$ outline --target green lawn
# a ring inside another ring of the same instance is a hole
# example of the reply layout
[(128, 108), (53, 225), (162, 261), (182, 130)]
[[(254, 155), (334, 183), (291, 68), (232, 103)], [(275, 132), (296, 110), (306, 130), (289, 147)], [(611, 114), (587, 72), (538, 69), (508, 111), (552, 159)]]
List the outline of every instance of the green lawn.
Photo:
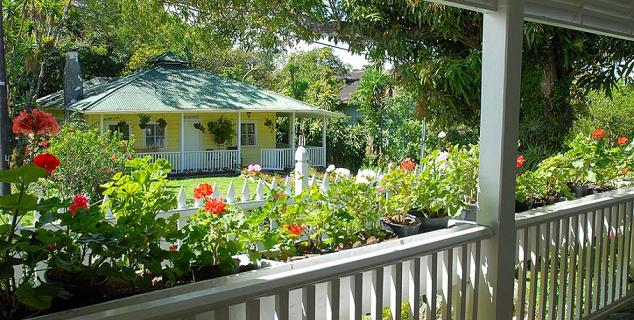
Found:
[[(203, 177), (183, 179), (175, 179), (170, 181), (169, 185), (173, 190), (174, 192), (178, 193), (181, 186), (183, 186), (185, 190), (188, 199), (193, 199), (193, 191), (200, 183), (207, 183), (212, 185), (216, 183), (219, 193), (222, 198), (226, 197), (227, 191), (230, 183), (233, 182), (233, 186), (236, 193), (237, 198), (240, 198), (243, 186), (245, 180), (239, 176), (233, 177)], [(249, 180), (248, 186), (251, 194), (254, 195), (258, 184)]]

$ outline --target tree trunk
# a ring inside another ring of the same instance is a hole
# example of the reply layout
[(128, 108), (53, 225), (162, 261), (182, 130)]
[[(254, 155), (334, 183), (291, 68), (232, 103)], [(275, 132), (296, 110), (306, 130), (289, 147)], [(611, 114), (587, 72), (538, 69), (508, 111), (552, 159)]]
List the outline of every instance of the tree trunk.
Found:
[[(10, 141), (9, 136), (9, 116), (7, 98), (7, 78), (5, 56), (5, 42), (3, 18), (3, 5), (0, 1), (0, 170), (9, 170), (9, 145)], [(7, 183), (0, 183), (0, 195), (6, 195), (10, 194), (10, 185)]]

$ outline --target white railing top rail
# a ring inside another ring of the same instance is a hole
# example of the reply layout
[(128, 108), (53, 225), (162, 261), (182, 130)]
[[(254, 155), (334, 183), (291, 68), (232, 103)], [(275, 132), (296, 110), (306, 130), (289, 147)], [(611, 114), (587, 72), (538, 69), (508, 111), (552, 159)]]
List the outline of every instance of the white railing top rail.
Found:
[(621, 203), (634, 200), (634, 188), (624, 188), (598, 194), (590, 195), (579, 199), (561, 202), (543, 207), (526, 211), (515, 215), (516, 223), (515, 221), (516, 228), (523, 228), (534, 225), (541, 224), (546, 222), (553, 221), (603, 208), (608, 207)]
[[(238, 281), (202, 288), (196, 283), (171, 289), (179, 292), (174, 294), (149, 293), (162, 295), (151, 299), (147, 295), (137, 303), (128, 305), (113, 304), (110, 309), (107, 305), (92, 313), (84, 313), (79, 310), (73, 314), (61, 314), (68, 319), (108, 319), (112, 320), (135, 319), (170, 319), (179, 318), (266, 296), (316, 283), (320, 283), (410, 259), (427, 255), (493, 237), (493, 230), (487, 227), (464, 224), (452, 228), (381, 243), (328, 255), (328, 260), (310, 264), (310, 259), (254, 271), (248, 273), (229, 276), (237, 280), (243, 277), (244, 281)], [(349, 253), (360, 249), (365, 251), (362, 253)], [(187, 286), (192, 286), (189, 291)]]

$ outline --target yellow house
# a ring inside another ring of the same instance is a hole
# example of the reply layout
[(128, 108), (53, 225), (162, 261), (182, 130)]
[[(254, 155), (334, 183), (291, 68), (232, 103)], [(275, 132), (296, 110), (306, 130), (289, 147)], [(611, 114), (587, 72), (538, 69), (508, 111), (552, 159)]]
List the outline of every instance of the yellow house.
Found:
[[(297, 145), (295, 130), (297, 118), (318, 118), (323, 120), (322, 146), (306, 146), (311, 165), (324, 167), (326, 163), (326, 119), (342, 115), (313, 107), (300, 101), (233, 80), (217, 76), (208, 72), (191, 67), (187, 61), (168, 53), (152, 59), (148, 67), (129, 76), (101, 81), (86, 81), (85, 89), (78, 72), (73, 76), (73, 70), (79, 70), (77, 54), (68, 53), (65, 71), (65, 90), (43, 97), (39, 101), (44, 108), (64, 110), (66, 114), (77, 112), (83, 114), (84, 118), (103, 132), (108, 130), (122, 132), (124, 136), (134, 137), (137, 154), (168, 159), (176, 172), (210, 172), (236, 170), (247, 164), (260, 164), (264, 170), (281, 170), (293, 166), (294, 151)], [(289, 121), (289, 144), (276, 144), (276, 121), (277, 117), (287, 117)]]

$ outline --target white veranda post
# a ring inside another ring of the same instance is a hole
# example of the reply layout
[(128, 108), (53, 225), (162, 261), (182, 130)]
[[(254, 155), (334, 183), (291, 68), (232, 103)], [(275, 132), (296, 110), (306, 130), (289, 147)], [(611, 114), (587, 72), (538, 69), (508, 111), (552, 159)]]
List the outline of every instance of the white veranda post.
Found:
[(103, 114), (100, 114), (100, 134), (103, 134), (104, 132), (104, 119)]
[(289, 125), (289, 135), (290, 133), (289, 141), (292, 152), (295, 153), (296, 145), (296, 128), (295, 130), (296, 122), (296, 117), (295, 113), (291, 113), (291, 115)]
[(242, 146), (241, 139), (241, 112), (238, 112), (237, 119), (237, 141), (238, 159), (239, 167), (243, 166), (242, 165), (241, 144)]
[(483, 32), (481, 114), (479, 187), (481, 191), (479, 198), (479, 212), (477, 218), (479, 224), (493, 227), (496, 231), (495, 236), (482, 242), (482, 254), (480, 263), (481, 273), (479, 289), (479, 305), (478, 319), (504, 320), (513, 318), (514, 282), (508, 280), (514, 278), (515, 244), (516, 237), (514, 212), (515, 174), (515, 162), (517, 147), (520, 99), (523, 28), (523, 0), (498, 0), (498, 11), (484, 12)]
[[(180, 166), (182, 166), (178, 169), (184, 170), (186, 168), (185, 161), (185, 114), (181, 112), (180, 127)], [(177, 169), (179, 168), (174, 168)]]
[(326, 158), (326, 154), (327, 136), (327, 119), (325, 116), (323, 119), (322, 138), (322, 150), (323, 156), (324, 166), (327, 166), (326, 162), (327, 162)]

